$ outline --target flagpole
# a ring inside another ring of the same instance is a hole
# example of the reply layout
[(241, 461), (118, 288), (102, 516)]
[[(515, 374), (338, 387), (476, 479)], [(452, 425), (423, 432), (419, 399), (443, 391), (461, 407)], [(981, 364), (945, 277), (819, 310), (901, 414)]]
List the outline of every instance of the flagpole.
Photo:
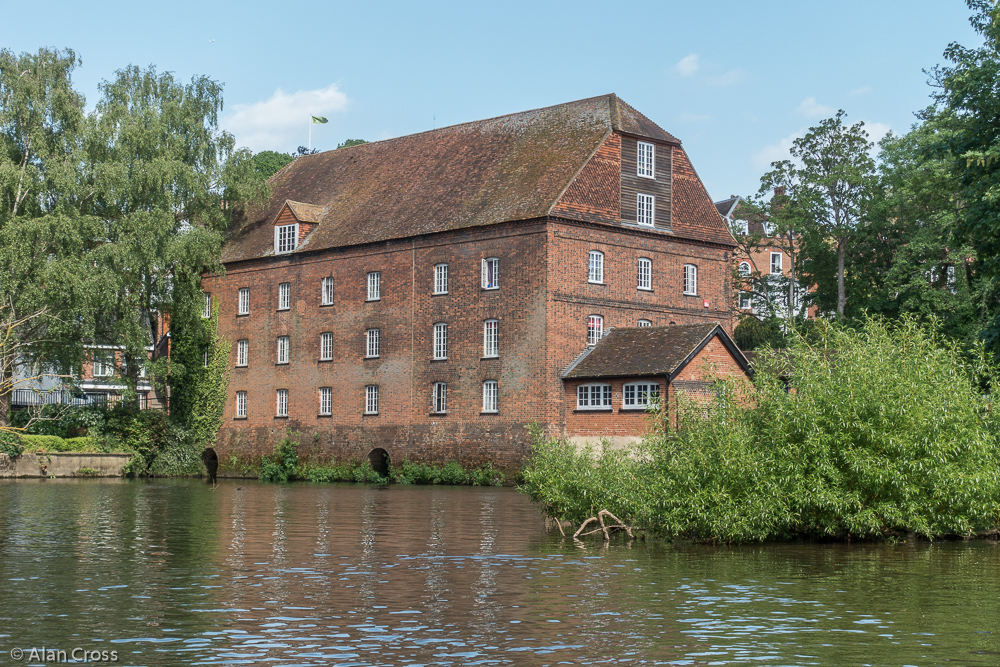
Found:
[(309, 136), (307, 149), (311, 152), (311, 130), (312, 124), (314, 124), (311, 116), (310, 115), (309, 128)]

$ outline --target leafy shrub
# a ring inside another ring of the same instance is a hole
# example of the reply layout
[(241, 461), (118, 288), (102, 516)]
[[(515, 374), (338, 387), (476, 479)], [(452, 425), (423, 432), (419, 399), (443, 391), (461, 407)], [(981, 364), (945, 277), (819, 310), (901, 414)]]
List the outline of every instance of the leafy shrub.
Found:
[(354, 468), (353, 474), (355, 482), (364, 483), (381, 484), (388, 483), (389, 479), (381, 476), (373, 469), (368, 461), (366, 461)]
[(492, 464), (488, 463), (482, 467), (467, 471), (456, 461), (447, 462), (444, 466), (438, 466), (404, 461), (401, 465), (392, 469), (391, 476), (397, 484), (433, 484), (464, 485), (469, 484), (487, 486), (501, 486), (505, 478), (503, 473), (493, 468)]
[(0, 431), (0, 453), (5, 454), (12, 458), (16, 458), (22, 455), (24, 448), (21, 444), (18, 435), (9, 431)]
[(490, 461), (488, 463), (478, 468), (469, 471), (468, 476), (469, 483), (476, 486), (503, 486), (505, 480), (505, 476), (503, 472), (495, 469)]
[(358, 465), (355, 461), (346, 463), (307, 467), (303, 472), (303, 476), (309, 481), (319, 483), (342, 482), (354, 482), (354, 469)]
[(62, 437), (51, 435), (21, 435), (21, 442), (27, 450), (34, 452), (60, 452), (67, 451), (65, 441)]
[(299, 442), (291, 440), (291, 434), (284, 438), (276, 445), (274, 454), (263, 458), (261, 467), (260, 480), (266, 482), (287, 482), (295, 478), (299, 472), (297, 447)]
[(99, 406), (75, 406), (51, 404), (39, 407), (13, 411), (10, 416), (11, 425), (20, 428), (26, 428), (26, 435), (50, 435), (66, 438), (76, 433), (81, 433), (85, 431), (89, 434), (99, 432), (104, 425), (106, 410)]
[[(762, 353), (756, 364), (755, 389), (741, 400), (718, 400), (711, 406), (681, 399), (678, 409), (679, 430), (659, 421), (652, 435), (634, 450), (580, 451), (566, 442), (545, 439), (536, 431), (532, 456), (525, 470), (523, 490), (555, 517), (580, 521), (598, 509), (608, 509), (630, 524), (664, 536), (742, 542), (801, 536), (878, 538), (909, 531), (931, 537), (1000, 526), (1000, 422), (973, 379), (985, 373), (982, 362), (969, 363), (954, 345), (939, 338), (936, 331), (907, 320), (892, 324), (872, 319), (856, 330), (837, 328), (813, 332), (814, 344), (793, 335), (790, 349), (780, 355)], [(739, 397), (739, 386), (733, 383), (722, 396)]]
[(100, 441), (92, 437), (85, 436), (74, 438), (65, 438), (63, 441), (65, 447), (61, 451), (88, 453), (98, 453), (103, 451), (100, 446)]

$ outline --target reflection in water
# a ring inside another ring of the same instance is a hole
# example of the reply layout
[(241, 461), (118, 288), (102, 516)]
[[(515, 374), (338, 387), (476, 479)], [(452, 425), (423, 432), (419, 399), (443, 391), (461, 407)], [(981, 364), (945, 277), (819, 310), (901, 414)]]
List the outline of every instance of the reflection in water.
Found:
[(141, 482), (85, 480), (0, 482), (0, 653), (16, 646), (114, 648), (128, 665), (239, 664), (352, 665), (401, 664), (757, 664), (935, 664), (992, 665), (1000, 662), (1000, 640), (993, 625), (1000, 609), (1000, 550), (992, 543), (873, 545), (806, 544), (727, 548), (680, 545), (588, 543), (583, 549), (544, 531), (536, 510), (512, 489), (223, 484), (216, 489), (188, 480)]

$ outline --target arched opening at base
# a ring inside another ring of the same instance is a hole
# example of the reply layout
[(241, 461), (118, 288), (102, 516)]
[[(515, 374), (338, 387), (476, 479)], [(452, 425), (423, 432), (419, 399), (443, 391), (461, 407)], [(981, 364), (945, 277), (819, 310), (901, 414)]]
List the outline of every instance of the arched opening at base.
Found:
[(390, 458), (386, 450), (380, 448), (376, 448), (371, 451), (368, 456), (372, 469), (378, 474), (383, 477), (388, 477), (390, 465)]

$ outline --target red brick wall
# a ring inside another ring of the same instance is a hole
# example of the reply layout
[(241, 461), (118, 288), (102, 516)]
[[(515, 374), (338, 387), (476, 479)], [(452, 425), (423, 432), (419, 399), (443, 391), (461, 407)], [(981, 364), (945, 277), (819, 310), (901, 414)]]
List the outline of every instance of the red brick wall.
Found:
[[(643, 410), (633, 410), (623, 409), (623, 384), (639, 380), (658, 383), (660, 390), (660, 396), (666, 395), (666, 383), (664, 378), (620, 378), (608, 380), (582, 380), (565, 382), (563, 399), (567, 408), (565, 426), (562, 435), (601, 438), (608, 437), (642, 435), (649, 431), (653, 416)], [(577, 386), (594, 383), (611, 384), (612, 396), (612, 410), (577, 410)]]

